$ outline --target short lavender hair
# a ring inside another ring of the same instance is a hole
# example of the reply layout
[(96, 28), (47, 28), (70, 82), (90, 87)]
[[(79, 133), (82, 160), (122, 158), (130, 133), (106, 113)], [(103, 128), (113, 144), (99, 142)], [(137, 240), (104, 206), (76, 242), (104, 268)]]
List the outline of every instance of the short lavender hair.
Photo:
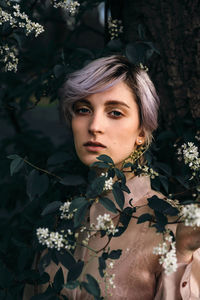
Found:
[(138, 105), (140, 117), (140, 126), (144, 131), (146, 139), (146, 143), (149, 144), (152, 138), (152, 133), (157, 127), (159, 100), (154, 86), (146, 71), (141, 68), (130, 63), (126, 57), (119, 55), (111, 55), (113, 56), (104, 57), (97, 59), (91, 62), (83, 68), (70, 74), (63, 86), (60, 92), (61, 104), (61, 108), (68, 123), (70, 126), (73, 113), (73, 106), (75, 102), (92, 94), (98, 93), (106, 90), (118, 83), (118, 82), (123, 81), (132, 91)]

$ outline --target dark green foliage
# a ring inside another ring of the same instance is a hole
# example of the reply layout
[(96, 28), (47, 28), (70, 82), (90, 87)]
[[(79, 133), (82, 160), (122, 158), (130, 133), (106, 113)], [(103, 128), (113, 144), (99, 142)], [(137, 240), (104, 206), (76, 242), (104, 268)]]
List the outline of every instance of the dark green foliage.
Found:
[(79, 261), (75, 263), (69, 270), (67, 278), (67, 283), (72, 282), (70, 281), (75, 281), (80, 275), (84, 266), (84, 262), (83, 261)]
[(117, 210), (115, 205), (110, 199), (105, 197), (101, 197), (100, 199), (99, 197), (99, 202), (108, 210), (114, 213), (117, 213)]
[[(63, 144), (58, 145), (42, 132), (32, 128), (26, 120), (26, 115), (45, 99), (49, 103), (55, 103), (58, 97), (58, 91), (68, 74), (84, 65), (93, 59), (115, 53), (125, 54), (129, 60), (137, 65), (141, 63), (148, 65), (154, 64), (154, 57), (160, 54), (151, 41), (147, 40), (145, 28), (142, 23), (138, 25), (138, 38), (131, 43), (126, 43), (124, 38), (111, 40), (100, 49), (77, 48), (73, 38), (85, 30), (78, 25), (84, 13), (95, 7), (101, 0), (96, 1), (92, 0), (82, 1), (79, 12), (75, 17), (74, 29), (69, 29), (62, 11), (48, 6), (46, 1), (28, 1), (22, 0), (15, 3), (20, 3), (21, 9), (34, 21), (45, 25), (45, 32), (36, 39), (33, 34), (27, 38), (22, 29), (11, 29), (8, 23), (0, 27), (0, 45), (6, 44), (10, 47), (15, 46), (19, 54), (18, 72), (3, 72), (3, 61), (0, 62), (0, 79), (1, 83), (0, 92), (0, 119), (7, 125), (9, 130), (6, 134), (1, 129), (0, 144), (0, 209), (0, 300), (21, 300), (25, 284), (41, 284), (49, 282), (49, 276), (44, 269), (53, 261), (58, 265), (60, 261), (69, 271), (66, 284), (61, 267), (56, 273), (52, 285), (42, 294), (34, 296), (30, 300), (53, 300), (60, 299), (63, 285), (70, 290), (81, 286), (96, 299), (101, 299), (101, 293), (97, 280), (87, 273), (87, 281), (79, 282), (78, 280), (84, 266), (84, 261), (75, 261), (74, 250), (62, 250), (49, 249), (38, 262), (37, 267), (33, 270), (32, 265), (37, 253), (41, 254), (44, 249), (36, 238), (36, 228), (41, 227), (47, 227), (52, 231), (59, 231), (69, 229), (75, 232), (84, 222), (90, 208), (96, 199), (111, 213), (120, 213), (118, 231), (113, 238), (119, 236), (124, 233), (136, 211), (136, 207), (124, 207), (124, 192), (129, 193), (124, 173), (116, 168), (111, 158), (102, 154), (93, 165), (107, 172), (108, 176), (97, 177), (95, 170), (89, 172), (77, 159), (72, 141), (69, 137)], [(196, 193), (197, 182), (190, 180), (192, 172), (183, 162), (177, 162), (175, 143), (179, 146), (184, 142), (192, 141), (197, 144), (195, 137), (196, 132), (200, 127), (200, 120), (193, 120), (189, 116), (183, 119), (176, 118), (176, 122), (169, 128), (164, 124), (156, 134), (155, 141), (145, 155), (146, 160), (160, 175), (151, 180), (153, 188), (165, 194), (171, 194), (172, 201), (177, 195), (184, 204), (193, 203), (192, 193)], [(178, 214), (177, 210), (164, 200), (155, 196), (148, 200), (149, 207), (153, 210), (152, 214), (144, 214), (138, 217), (137, 223), (148, 222), (160, 232), (164, 231), (169, 218)], [(100, 276), (103, 277), (106, 267), (107, 259), (120, 259), (121, 249), (110, 250), (105, 249), (98, 259)], [(71, 201), (70, 212), (76, 209), (73, 220), (61, 220), (59, 208), (66, 200)], [(118, 178), (113, 187), (114, 203), (107, 197), (107, 193), (103, 190), (106, 178)], [(9, 8), (6, 1), (2, 0), (0, 7), (11, 13), (13, 3)], [(136, 165), (128, 163), (123, 167), (127, 168), (132, 166), (137, 176)], [(101, 236), (105, 236), (105, 232), (101, 231)], [(41, 123), (41, 130), (46, 126)], [(73, 244), (74, 238), (72, 234), (71, 239)], [(32, 110), (37, 116), (37, 111)], [(62, 295), (62, 299), (68, 299)]]
[(88, 281), (89, 282), (82, 282), (81, 285), (85, 288), (88, 293), (93, 295), (95, 299), (99, 299), (100, 297), (101, 292), (100, 289), (99, 285), (97, 281), (94, 277), (89, 274), (87, 274), (86, 277)]
[(115, 182), (113, 186), (113, 190), (112, 191), (116, 202), (119, 206), (122, 211), (124, 204), (124, 195), (120, 187), (120, 184), (117, 182)]
[(151, 214), (145, 213), (147, 214), (143, 214), (140, 216), (139, 217), (137, 221), (138, 224), (143, 223), (147, 221), (149, 221), (149, 222), (153, 220), (153, 216)]

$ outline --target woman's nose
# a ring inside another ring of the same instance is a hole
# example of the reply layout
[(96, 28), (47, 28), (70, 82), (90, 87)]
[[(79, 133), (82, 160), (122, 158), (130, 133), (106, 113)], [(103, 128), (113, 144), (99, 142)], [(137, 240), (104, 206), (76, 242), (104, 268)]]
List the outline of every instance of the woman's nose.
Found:
[(89, 133), (93, 134), (98, 133), (103, 133), (104, 129), (102, 128), (104, 127), (103, 116), (99, 113), (94, 113), (91, 117), (89, 122), (88, 129)]

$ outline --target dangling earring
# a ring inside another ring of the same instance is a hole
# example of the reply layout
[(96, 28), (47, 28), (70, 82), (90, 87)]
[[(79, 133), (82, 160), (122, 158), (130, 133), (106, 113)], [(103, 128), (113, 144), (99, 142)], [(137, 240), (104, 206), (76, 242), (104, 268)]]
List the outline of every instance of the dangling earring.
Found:
[[(142, 157), (142, 156), (145, 152), (147, 150), (147, 146), (146, 145), (142, 146), (143, 145), (139, 146), (125, 159), (123, 163), (123, 168), (127, 162), (128, 163), (134, 164), (138, 159)], [(144, 141), (140, 140), (136, 142), (139, 144), (143, 142)]]

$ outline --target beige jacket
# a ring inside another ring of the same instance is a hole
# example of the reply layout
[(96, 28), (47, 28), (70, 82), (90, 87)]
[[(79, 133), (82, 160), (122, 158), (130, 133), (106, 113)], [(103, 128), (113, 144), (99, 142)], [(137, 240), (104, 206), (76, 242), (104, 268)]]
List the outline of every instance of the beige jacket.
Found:
[[(137, 224), (137, 219), (131, 219), (128, 228), (120, 237), (112, 238), (109, 246), (111, 250), (118, 249), (122, 249), (122, 254), (119, 260), (115, 260), (113, 268), (108, 268), (108, 274), (110, 277), (115, 274), (114, 282), (115, 288), (108, 285), (109, 276), (107, 280), (107, 290), (105, 287), (105, 283), (99, 275), (98, 270), (98, 257), (94, 257), (91, 251), (86, 248), (77, 248), (75, 255), (76, 259), (81, 259), (88, 263), (80, 280), (84, 279), (84, 274), (89, 273), (99, 280), (103, 296), (107, 295), (106, 299), (115, 300), (173, 300), (195, 300), (200, 299), (200, 248), (196, 251), (193, 257), (193, 261), (188, 265), (181, 263), (178, 264), (178, 270), (171, 275), (165, 275), (158, 261), (159, 257), (153, 254), (153, 248), (157, 246), (162, 240), (162, 235), (157, 234), (154, 228), (149, 228), (148, 222)], [(150, 186), (150, 182), (149, 177), (136, 177), (128, 181), (127, 184), (132, 194), (125, 193), (125, 205), (129, 207), (129, 200), (133, 198), (132, 205), (141, 206), (147, 204), (147, 199), (154, 195), (163, 196), (152, 190)], [(74, 290), (63, 289), (63, 294), (72, 300), (89, 300), (94, 298), (83, 289), (78, 288)], [(92, 206), (90, 213), (90, 223), (96, 223), (97, 216), (108, 212), (101, 204), (97, 203)], [(90, 238), (88, 246), (96, 250), (100, 249), (107, 243), (107, 237), (100, 238), (98, 235), (94, 235)], [(67, 274), (67, 270), (61, 265), (57, 266), (52, 262), (46, 270), (50, 275), (52, 281), (56, 272), (60, 266), (62, 267), (66, 278)], [(25, 290), (24, 300), (29, 300), (33, 294), (32, 288), (28, 285)], [(144, 213), (153, 213), (148, 206), (143, 206), (137, 212), (138, 216)], [(114, 222), (118, 222), (115, 214), (109, 213), (112, 215)], [(41, 286), (38, 291), (43, 292), (47, 287)]]

